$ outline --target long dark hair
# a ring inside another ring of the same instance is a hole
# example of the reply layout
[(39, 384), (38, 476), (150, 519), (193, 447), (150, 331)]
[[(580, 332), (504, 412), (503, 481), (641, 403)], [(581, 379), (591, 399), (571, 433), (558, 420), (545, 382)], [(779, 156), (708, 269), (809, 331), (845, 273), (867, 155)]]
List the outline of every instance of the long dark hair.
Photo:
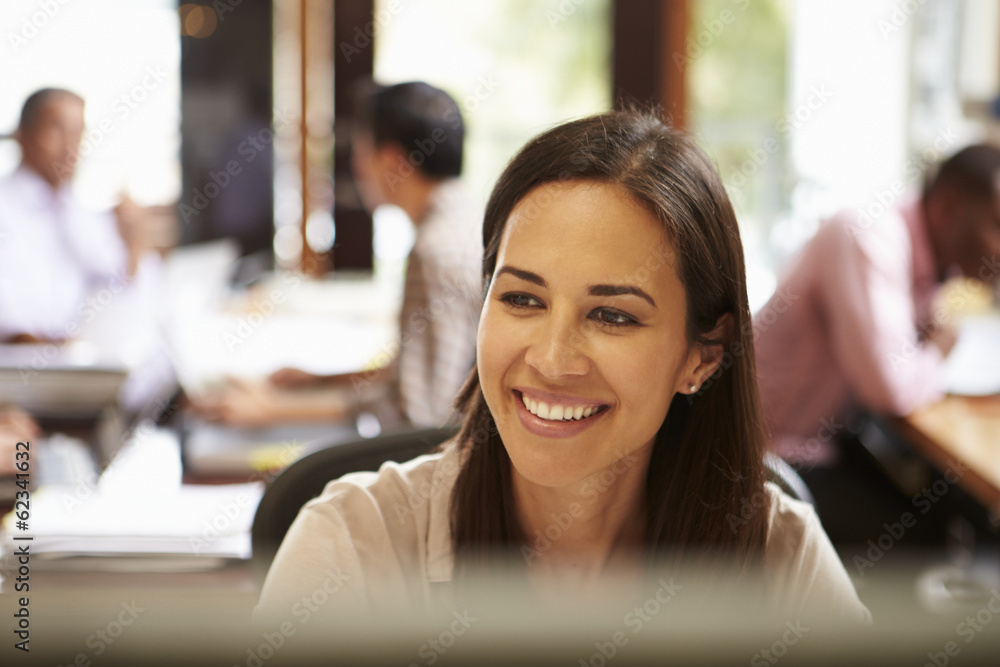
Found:
[[(485, 294), (494, 271), (503, 230), (513, 207), (536, 187), (547, 183), (586, 180), (622, 186), (664, 224), (678, 258), (677, 271), (687, 295), (687, 336), (690, 343), (723, 345), (725, 353), (719, 369), (694, 396), (676, 394), (655, 440), (645, 487), (647, 523), (645, 541), (650, 559), (666, 556), (675, 559), (702, 559), (706, 553), (742, 572), (760, 561), (767, 535), (768, 506), (764, 489), (764, 432), (758, 398), (742, 247), (735, 215), (719, 176), (707, 157), (687, 138), (648, 112), (616, 111), (572, 121), (549, 130), (527, 143), (508, 165), (495, 186), (485, 212), (483, 274)], [(510, 460), (486, 404), (475, 368), (456, 402), (466, 415), (457, 443), (466, 456), (451, 497), (453, 542), (458, 570), (490, 565), (498, 554), (518, 548), (525, 540), (515, 512)], [(728, 340), (708, 338), (723, 314), (730, 313), (735, 322)]]

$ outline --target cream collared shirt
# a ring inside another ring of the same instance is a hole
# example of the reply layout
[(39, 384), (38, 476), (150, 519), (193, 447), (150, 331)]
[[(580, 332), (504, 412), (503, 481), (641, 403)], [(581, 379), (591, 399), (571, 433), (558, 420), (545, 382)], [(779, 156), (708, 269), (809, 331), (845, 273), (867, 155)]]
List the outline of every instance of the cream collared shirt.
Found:
[[(453, 444), (440, 453), (425, 455), (403, 464), (388, 462), (377, 472), (352, 473), (328, 484), (323, 493), (303, 507), (285, 538), (268, 573), (255, 617), (289, 619), (321, 611), (399, 612), (403, 608), (435, 610), (449, 603), (453, 566), (449, 506), (451, 492), (460, 467), (460, 454)], [(867, 623), (871, 619), (810, 504), (787, 497), (775, 484), (766, 483), (770, 504), (769, 529), (764, 561), (764, 589), (769, 601), (792, 619), (804, 609), (822, 608), (824, 616), (841, 621)]]

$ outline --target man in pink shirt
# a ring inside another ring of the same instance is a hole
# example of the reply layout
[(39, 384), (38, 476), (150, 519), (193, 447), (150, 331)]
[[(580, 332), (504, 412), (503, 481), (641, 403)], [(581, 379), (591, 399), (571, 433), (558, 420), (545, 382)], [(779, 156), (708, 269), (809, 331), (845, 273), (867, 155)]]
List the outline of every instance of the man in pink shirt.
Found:
[(876, 203), (863, 212), (843, 212), (825, 222), (783, 275), (775, 294), (754, 318), (754, 335), (760, 390), (775, 452), (799, 468), (816, 497), (818, 511), (832, 537), (862, 542), (879, 534), (867, 534), (865, 517), (882, 517), (876, 510), (901, 499), (853, 439), (846, 426), (854, 411), (903, 416), (942, 397), (943, 361), (955, 342), (955, 332), (933, 305), (934, 294), (946, 278), (960, 273), (982, 281), (995, 281), (1000, 271), (1000, 150), (987, 144), (968, 147), (946, 161), (917, 198), (888, 209)]

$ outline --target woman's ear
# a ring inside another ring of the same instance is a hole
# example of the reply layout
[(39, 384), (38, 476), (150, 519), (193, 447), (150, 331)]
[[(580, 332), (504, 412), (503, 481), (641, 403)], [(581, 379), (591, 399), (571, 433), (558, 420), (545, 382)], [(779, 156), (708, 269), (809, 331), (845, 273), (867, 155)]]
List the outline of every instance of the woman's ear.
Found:
[(733, 314), (726, 312), (717, 319), (714, 329), (705, 336), (712, 342), (706, 343), (697, 343), (693, 345), (689, 356), (688, 371), (682, 376), (683, 386), (678, 390), (684, 393), (696, 393), (708, 378), (714, 374), (722, 363), (727, 346), (734, 340), (735, 332), (735, 326)]

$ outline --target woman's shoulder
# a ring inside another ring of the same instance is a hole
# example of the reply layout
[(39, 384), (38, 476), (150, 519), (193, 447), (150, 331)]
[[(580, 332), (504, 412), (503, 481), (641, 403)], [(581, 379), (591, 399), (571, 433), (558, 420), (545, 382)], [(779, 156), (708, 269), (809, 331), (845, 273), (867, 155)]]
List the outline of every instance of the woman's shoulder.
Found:
[(363, 512), (376, 511), (384, 523), (402, 525), (425, 518), (434, 499), (449, 494), (460, 468), (458, 449), (454, 441), (448, 441), (439, 451), (419, 456), (406, 462), (387, 461), (375, 472), (369, 471), (349, 473), (328, 483), (321, 494), (304, 505), (302, 511), (325, 513), (334, 512), (350, 518), (358, 518)]
[(769, 501), (768, 533), (764, 559), (765, 575), (770, 593), (785, 606), (800, 612), (805, 608), (822, 608), (849, 622), (870, 622), (870, 614), (858, 597), (852, 581), (828, 538), (812, 505), (789, 496), (776, 485), (768, 481), (765, 486)]
[[(403, 463), (385, 462), (377, 472), (353, 472), (327, 484), (323, 492), (302, 507), (281, 545), (268, 574), (258, 607), (258, 613), (286, 613), (300, 600), (321, 589), (338, 602), (326, 608), (370, 609), (381, 601), (394, 600), (422, 604), (427, 597), (424, 582), (433, 581), (438, 569), (450, 578), (448, 510), (451, 489), (459, 470), (460, 454), (454, 442), (448, 442), (439, 452), (424, 455)], [(332, 576), (339, 583), (335, 596), (328, 583)]]

